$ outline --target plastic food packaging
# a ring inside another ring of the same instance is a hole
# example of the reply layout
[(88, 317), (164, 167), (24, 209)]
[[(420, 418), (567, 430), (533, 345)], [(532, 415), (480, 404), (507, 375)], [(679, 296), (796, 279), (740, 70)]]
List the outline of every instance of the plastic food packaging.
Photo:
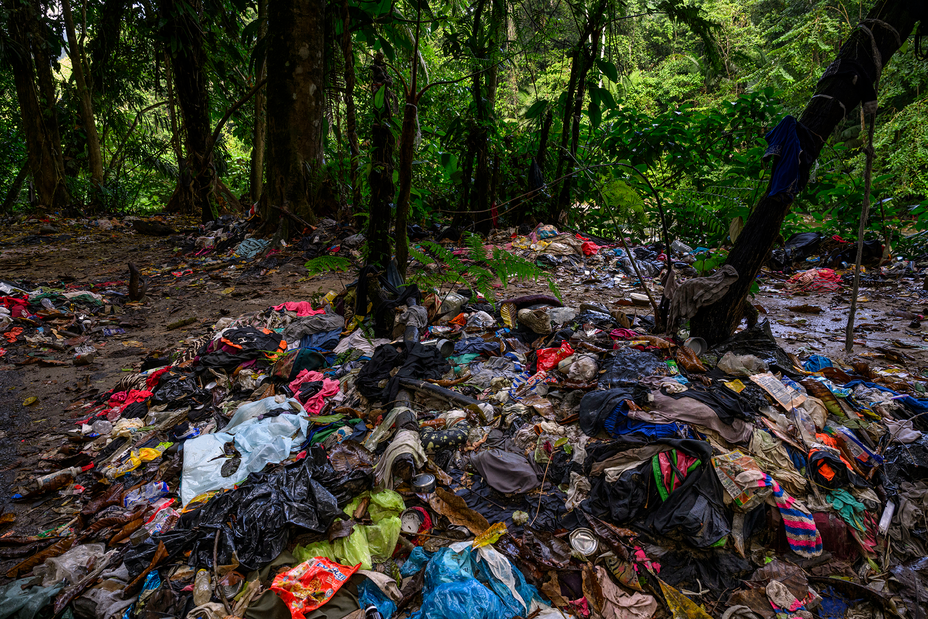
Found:
[(359, 566), (349, 567), (338, 564), (322, 557), (316, 557), (276, 576), (270, 588), (288, 605), (293, 619), (305, 619), (305, 615), (327, 603), (357, 570)]
[(124, 507), (131, 508), (141, 503), (148, 503), (165, 496), (169, 493), (169, 487), (167, 483), (163, 482), (151, 482), (127, 493), (123, 500)]
[(558, 349), (552, 348), (538, 350), (537, 354), (538, 358), (538, 370), (549, 371), (556, 367), (560, 361), (574, 354), (574, 350), (567, 341), (564, 341)]

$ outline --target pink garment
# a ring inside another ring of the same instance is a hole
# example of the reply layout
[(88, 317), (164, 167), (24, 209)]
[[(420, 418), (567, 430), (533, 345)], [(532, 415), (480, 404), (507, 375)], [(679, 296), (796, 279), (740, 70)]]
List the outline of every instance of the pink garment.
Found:
[(127, 392), (126, 391), (114, 393), (109, 400), (109, 405), (114, 406), (121, 405), (120, 410), (124, 409), (127, 405), (137, 402), (142, 401), (153, 395), (151, 391), (137, 390), (132, 390)]
[(324, 400), (338, 393), (340, 388), (340, 382), (323, 377), (322, 373), (316, 371), (302, 370), (297, 376), (288, 386), (294, 394), (294, 397), (300, 402), (299, 397), (300, 386), (304, 383), (322, 380), (323, 385), (320, 391), (306, 400), (305, 402), (300, 401), (307, 413), (314, 415), (318, 414), (322, 409), (324, 405)]
[(325, 310), (321, 308), (314, 310), (309, 302), (304, 301), (302, 302), (286, 302), (273, 308), (278, 311), (285, 309), (288, 311), (295, 311), (298, 317), (302, 317), (311, 316), (319, 314), (324, 314)]

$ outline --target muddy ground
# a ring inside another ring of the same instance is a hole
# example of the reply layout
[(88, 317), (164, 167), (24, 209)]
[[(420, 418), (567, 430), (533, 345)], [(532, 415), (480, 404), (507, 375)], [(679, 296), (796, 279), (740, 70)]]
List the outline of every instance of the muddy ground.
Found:
[[(220, 318), (258, 310), (287, 301), (317, 299), (330, 290), (341, 290), (349, 275), (307, 278), (303, 256), (297, 251), (285, 251), (264, 267), (240, 262), (233, 268), (216, 268), (178, 252), (182, 235), (159, 237), (141, 235), (122, 225), (108, 231), (88, 224), (57, 223), (59, 232), (40, 234), (42, 222), (31, 221), (12, 226), (0, 243), (0, 279), (26, 286), (69, 284), (79, 289), (113, 290), (125, 294), (130, 260), (140, 266), (151, 281), (145, 303), (124, 305), (114, 318), (125, 325), (125, 334), (93, 338), (101, 344), (96, 361), (84, 367), (71, 364), (72, 352), (43, 351), (48, 357), (68, 362), (61, 366), (18, 365), (29, 352), (29, 345), (1, 343), (10, 350), (0, 361), (0, 512), (15, 512), (15, 522), (0, 534), (30, 535), (69, 520), (68, 502), (54, 495), (39, 503), (12, 503), (14, 489), (32, 476), (44, 451), (61, 444), (62, 437), (77, 427), (67, 410), (78, 394), (94, 388), (104, 393), (126, 372), (137, 368), (145, 357), (158, 351), (170, 351), (186, 338), (201, 335)], [(910, 279), (866, 285), (861, 290), (855, 353), (877, 367), (891, 365), (893, 354), (904, 360), (898, 365), (918, 376), (928, 364), (928, 327), (910, 326), (912, 319), (899, 316), (899, 310), (928, 315), (928, 293)], [(770, 320), (773, 331), (788, 352), (826, 355), (843, 359), (844, 329), (849, 303), (849, 292), (785, 296), (779, 281), (769, 278), (754, 301)], [(610, 306), (635, 290), (627, 277), (616, 282), (607, 267), (559, 266), (555, 276), (568, 306), (591, 300)], [(506, 294), (546, 292), (547, 286), (512, 284)], [(168, 331), (169, 325), (189, 317), (194, 323)], [(649, 307), (627, 307), (628, 312), (649, 313)], [(39, 400), (28, 407), (23, 403), (34, 396)], [(194, 272), (174, 276), (191, 266)]]

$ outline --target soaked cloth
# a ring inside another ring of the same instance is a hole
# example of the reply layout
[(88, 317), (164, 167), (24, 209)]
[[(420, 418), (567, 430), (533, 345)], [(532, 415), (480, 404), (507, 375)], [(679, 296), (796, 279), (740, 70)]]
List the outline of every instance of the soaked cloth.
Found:
[(339, 354), (352, 350), (360, 351), (362, 355), (370, 357), (378, 347), (389, 344), (390, 340), (384, 339), (370, 339), (363, 331), (359, 329), (346, 338), (342, 339), (339, 343), (332, 351)]
[(748, 406), (738, 394), (725, 390), (717, 388), (711, 390), (701, 384), (693, 383), (686, 391), (677, 393), (664, 393), (672, 398), (678, 400), (682, 398), (691, 398), (709, 406), (724, 423), (731, 425), (737, 419), (748, 421), (752, 419), (753, 413)]
[(322, 333), (327, 333), (333, 331), (340, 331), (344, 326), (344, 317), (334, 314), (320, 314), (316, 312), (303, 318), (299, 318), (290, 323), (282, 332), (281, 337), (288, 342), (298, 342), (307, 336)]
[(768, 146), (763, 156), (765, 160), (772, 157), (777, 159), (773, 169), (769, 197), (775, 197), (785, 192), (791, 202), (808, 181), (810, 167), (814, 159), (810, 151), (815, 139), (810, 131), (793, 117), (788, 115), (782, 119), (776, 127), (765, 135)]
[(484, 451), (471, 455), (471, 464), (493, 489), (504, 494), (528, 492), (537, 488), (540, 484), (537, 472), (525, 456), (497, 449), (489, 449)]
[(582, 510), (620, 526), (630, 526), (678, 540), (699, 548), (710, 547), (726, 537), (731, 532), (731, 521), (723, 502), (723, 489), (711, 466), (712, 446), (705, 441), (684, 440), (660, 440), (660, 443), (697, 459), (703, 463), (687, 473), (683, 480), (663, 501), (655, 486), (652, 463), (648, 461), (637, 468), (624, 471), (614, 483), (601, 476), (593, 478), (590, 496), (582, 505)]
[(663, 423), (682, 422), (696, 426), (710, 429), (716, 432), (725, 440), (731, 443), (745, 443), (751, 438), (753, 431), (753, 426), (739, 419), (734, 419), (732, 425), (725, 424), (718, 416), (714, 410), (705, 404), (691, 398), (685, 398), (675, 399), (658, 391), (652, 393), (654, 411), (630, 410), (628, 414), (630, 418), (653, 423)]
[(863, 520), (863, 516), (865, 511), (865, 505), (857, 500), (848, 492), (842, 489), (837, 489), (829, 492), (826, 497), (828, 501), (845, 522), (853, 527), (862, 533), (866, 533), (866, 526)]
[(786, 449), (781, 441), (765, 430), (755, 429), (752, 436), (749, 449), (761, 469), (776, 479), (792, 494), (804, 494), (807, 486), (806, 478), (796, 469)]
[(652, 468), (657, 488), (662, 500), (666, 501), (670, 494), (680, 486), (687, 475), (701, 465), (701, 460), (675, 449), (655, 455), (652, 459)]
[(595, 566), (595, 572), (602, 591), (605, 602), (602, 615), (606, 619), (650, 619), (656, 612), (658, 608), (658, 602), (654, 597), (648, 594), (637, 592), (628, 594), (615, 584), (603, 566)]
[(34, 619), (46, 605), (50, 604), (55, 597), (65, 586), (64, 582), (48, 587), (35, 587), (23, 589), (33, 579), (20, 579), (0, 587), (0, 617), (11, 617), (17, 619)]
[(761, 478), (751, 481), (743, 480), (746, 485), (752, 484), (758, 487), (770, 487), (773, 491), (773, 499), (783, 519), (788, 543), (790, 547), (796, 554), (808, 558), (819, 556), (823, 549), (821, 537), (817, 529), (814, 519), (801, 503), (785, 492), (775, 480), (766, 474)]
[(646, 392), (640, 390), (636, 391), (630, 388), (618, 388), (602, 391), (594, 391), (586, 393), (581, 400), (579, 408), (579, 427), (587, 436), (595, 436), (604, 429), (606, 420), (617, 408), (627, 401), (633, 401), (637, 398), (641, 399)]
[(861, 385), (868, 388), (882, 391), (897, 396), (894, 400), (900, 403), (913, 412), (918, 413), (923, 413), (928, 412), (928, 399), (917, 399), (911, 396), (898, 394), (897, 392), (885, 386), (874, 383), (861, 380), (853, 380), (844, 385), (844, 388), (852, 390)]
[(902, 420), (884, 419), (884, 424), (889, 432), (893, 440), (905, 444), (910, 444), (918, 441), (923, 437), (923, 432), (913, 429), (913, 421), (910, 419)]
[[(437, 347), (423, 345), (415, 342), (408, 351), (400, 352), (393, 346), (387, 345), (379, 347), (369, 361), (361, 369), (355, 382), (359, 392), (370, 401), (394, 402), (400, 387), (399, 380), (405, 378), (421, 380), (426, 379), (439, 379), (451, 368)], [(380, 388), (380, 382), (389, 379), (386, 387)], [(391, 371), (399, 365), (400, 369), (391, 377)]]
[(629, 415), (631, 408), (627, 402), (621, 402), (603, 422), (605, 432), (614, 437), (637, 434), (652, 438), (673, 438), (683, 436), (686, 431), (685, 427), (676, 423), (648, 423), (634, 420)]
[(832, 269), (824, 268), (817, 269), (813, 268), (808, 270), (797, 273), (788, 279), (784, 285), (784, 289), (789, 293), (814, 291), (827, 292), (840, 290), (842, 286), (841, 278)]
[(286, 302), (273, 308), (277, 311), (285, 310), (288, 311), (296, 312), (297, 316), (300, 317), (311, 316), (325, 313), (325, 309), (313, 309), (311, 303), (305, 301), (301, 302)]
[(733, 266), (725, 264), (717, 272), (710, 276), (694, 278), (686, 281), (679, 285), (671, 301), (667, 325), (668, 331), (673, 331), (679, 323), (685, 322), (694, 316), (700, 308), (710, 305), (723, 297), (729, 289), (738, 279), (739, 275)]
[(401, 430), (396, 436), (383, 454), (375, 469), (375, 479), (378, 486), (393, 489), (393, 480), (392, 469), (397, 458), (407, 454), (411, 455), (416, 468), (423, 466), (427, 458), (423, 450), (418, 432), (410, 430)]
[(300, 402), (308, 414), (315, 415), (319, 413), (325, 405), (325, 400), (332, 397), (339, 392), (340, 384), (339, 380), (333, 380), (326, 378), (319, 372), (303, 370), (288, 386), (294, 394), (298, 402), (301, 398), (301, 384), (312, 382), (321, 381), (320, 389)]
[(592, 465), (590, 476), (595, 477), (603, 474), (610, 475), (617, 475), (622, 472), (636, 467), (649, 460), (660, 452), (670, 450), (671, 446), (661, 443), (626, 450), (595, 463)]

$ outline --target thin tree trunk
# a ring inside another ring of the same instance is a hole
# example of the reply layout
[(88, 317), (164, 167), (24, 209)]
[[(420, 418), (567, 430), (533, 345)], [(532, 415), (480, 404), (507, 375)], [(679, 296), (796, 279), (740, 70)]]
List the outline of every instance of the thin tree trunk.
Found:
[[(488, 105), (488, 89), (483, 86), (484, 76), (476, 71), (472, 79), (472, 90), (475, 109), (475, 116), (471, 131), (471, 137), (475, 160), (475, 167), (472, 193), (473, 197), (470, 202), (471, 210), (475, 211), (472, 216), (472, 220), (478, 229), (489, 229), (483, 221), (487, 216), (489, 194), (488, 133), (489, 114)], [(473, 45), (477, 45), (482, 33), (482, 21), (486, 0), (478, 0), (474, 12), (472, 35)], [(486, 55), (486, 47), (479, 47), (475, 50), (475, 54), (479, 59), (484, 59)], [(474, 69), (482, 68), (478, 66)]]
[(325, 35), (324, 21), (325, 0), (275, 0), (269, 4), (268, 24), (267, 143), (267, 181), (262, 202), (262, 216), (268, 227), (278, 222), (285, 230), (288, 224), (274, 207), (284, 207), (310, 223), (315, 223), (314, 198), (321, 179), (323, 156), (322, 140), (324, 109), (323, 73), (324, 67)]
[[(251, 155), (250, 184), (250, 196), (253, 203), (258, 202), (263, 192), (265, 152), (266, 140), (266, 105), (267, 99), (264, 89), (255, 94), (254, 107), (253, 146)], [(265, 41), (266, 46), (268, 0), (258, 0), (258, 18), (259, 22), (258, 37), (258, 43)], [(265, 51), (257, 67), (255, 82), (259, 83), (266, 78), (267, 55), (265, 46)]]
[[(367, 264), (386, 269), (389, 264), (392, 254), (390, 241), (391, 203), (394, 198), (393, 169), (393, 155), (395, 141), (392, 130), (392, 78), (388, 75), (383, 53), (377, 52), (372, 67), (371, 97), (373, 108), (373, 116), (371, 141), (373, 148), (369, 182), (371, 192), (367, 238), (368, 248)], [(379, 108), (376, 104), (378, 99), (377, 92), (383, 90), (382, 104)]]
[(20, 169), (8, 190), (0, 207), (0, 213), (6, 213), (11, 209), (22, 190), (22, 187), (29, 172), (29, 167), (28, 162)]
[(352, 189), (352, 209), (360, 208), (361, 196), (361, 187), (359, 175), (359, 169), (360, 149), (358, 136), (354, 92), (356, 82), (355, 65), (348, 7), (348, 0), (343, 0), (342, 8), (343, 28), (342, 50), (344, 59), (345, 100), (346, 114), (346, 132), (351, 155), (350, 166), (350, 181)]
[(408, 255), (408, 247), (407, 226), (409, 213), (413, 162), (418, 121), (418, 104), (419, 100), (417, 80), (419, 63), (419, 38), (421, 30), (421, 11), (417, 11), (415, 38), (412, 56), (412, 65), (410, 83), (406, 93), (402, 127), (400, 136), (399, 181), (399, 191), (396, 204), (395, 246), (397, 267), (401, 276), (405, 281), (406, 266)]
[[(837, 60), (856, 62), (861, 68), (857, 76), (851, 72), (826, 73), (819, 82), (815, 95), (809, 102), (798, 121), (819, 139), (805, 146), (809, 158), (807, 165), (814, 163), (824, 145), (824, 139), (860, 104), (867, 87), (874, 87), (871, 76), (879, 76), (873, 53), (874, 47), (878, 51), (880, 67), (884, 68), (893, 55), (910, 35), (920, 15), (921, 5), (903, 0), (881, 0), (869, 13), (862, 25), (853, 31), (838, 53)], [(752, 285), (767, 258), (792, 203), (791, 197), (785, 191), (771, 197), (769, 188), (756, 205), (726, 260), (739, 273), (739, 278), (724, 297), (717, 302), (700, 310), (691, 321), (691, 334), (705, 338), (710, 344), (724, 340), (733, 333), (745, 315), (746, 300)], [(776, 174), (780, 164), (778, 160), (773, 167), (772, 176)]]
[[(571, 59), (571, 71), (568, 82), (563, 114), (559, 148), (556, 154), (557, 163), (554, 178), (560, 179), (564, 173), (565, 166), (570, 163), (566, 154), (569, 141), (573, 108), (581, 59), (582, 49), (582, 41), (577, 44)], [(556, 195), (551, 202), (547, 217), (552, 223), (556, 223), (558, 217), (559, 205), (558, 197)]]
[(100, 143), (96, 127), (91, 93), (87, 82), (84, 63), (83, 52), (77, 39), (71, 8), (71, 0), (62, 0), (61, 4), (67, 33), (72, 69), (75, 77), (88, 150), (89, 169), (92, 183), (97, 187), (102, 183), (104, 174)]
[[(41, 208), (56, 210), (65, 208), (70, 201), (65, 182), (64, 169), (60, 138), (57, 125), (53, 84), (45, 83), (50, 77), (50, 66), (43, 80), (42, 65), (48, 64), (43, 44), (44, 40), (33, 5), (6, 0), (4, 4), (9, 12), (9, 40), (11, 48), (5, 55), (13, 75), (23, 123), (22, 128), (26, 140), (29, 171), (32, 177), (37, 200)], [(52, 91), (49, 101), (49, 87)]]
[(181, 131), (177, 124), (176, 105), (170, 61), (166, 52), (164, 65), (165, 69), (168, 100), (168, 113), (171, 126), (171, 145), (174, 152), (179, 171), (183, 168), (184, 160), (181, 144)]
[(211, 135), (211, 126), (207, 79), (204, 71), (206, 59), (200, 16), (203, 12), (202, 0), (161, 0), (161, 14), (166, 21), (165, 33), (172, 42), (171, 64), (177, 96), (184, 121), (185, 133), (186, 159), (178, 180), (178, 184), (166, 208), (173, 212), (200, 212), (202, 222), (212, 221), (218, 213), (214, 211), (213, 194), (217, 179), (209, 146)]
[[(581, 52), (581, 66), (576, 88), (571, 117), (570, 145), (569, 149), (570, 155), (565, 163), (565, 169), (564, 174), (568, 174), (574, 170), (574, 162), (578, 149), (580, 128), (583, 104), (587, 83), (587, 77), (597, 53), (596, 48), (598, 44), (598, 34), (593, 34), (594, 45), (589, 53)], [(562, 183), (556, 204), (557, 210), (551, 223), (556, 224), (563, 212), (570, 208), (573, 180), (573, 176), (567, 176)]]

